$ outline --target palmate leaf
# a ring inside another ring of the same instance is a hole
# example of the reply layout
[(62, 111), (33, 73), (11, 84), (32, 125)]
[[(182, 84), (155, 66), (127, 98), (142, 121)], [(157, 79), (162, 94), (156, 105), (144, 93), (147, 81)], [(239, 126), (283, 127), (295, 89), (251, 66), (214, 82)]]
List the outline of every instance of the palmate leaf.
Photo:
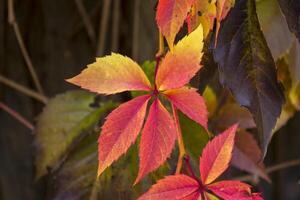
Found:
[(248, 108), (252, 114), (258, 129), (261, 147), (265, 156), (265, 154), (272, 135), (272, 131), (280, 114), (284, 99), (280, 86), (277, 80), (275, 64), (260, 27), (256, 13), (255, 0), (238, 0), (221, 27), (217, 46), (214, 54), (215, 58), (219, 65), (220, 81), (231, 90), (239, 104)]
[(114, 107), (114, 104), (111, 102), (99, 105), (99, 107), (93, 107), (92, 105), (95, 101), (95, 95), (88, 92), (77, 90), (79, 91), (71, 91), (61, 94), (50, 100), (40, 116), (38, 118), (36, 132), (36, 137), (37, 155), (36, 159), (37, 179), (47, 173), (47, 169), (55, 169), (60, 165), (62, 160), (66, 157), (67, 152), (71, 149), (72, 145), (86, 134), (86, 131), (97, 125), (101, 117)]
[(300, 1), (298, 0), (278, 0), (279, 3), (282, 11), (284, 14), (288, 24), (290, 30), (295, 34), (298, 39), (299, 43), (300, 41)]

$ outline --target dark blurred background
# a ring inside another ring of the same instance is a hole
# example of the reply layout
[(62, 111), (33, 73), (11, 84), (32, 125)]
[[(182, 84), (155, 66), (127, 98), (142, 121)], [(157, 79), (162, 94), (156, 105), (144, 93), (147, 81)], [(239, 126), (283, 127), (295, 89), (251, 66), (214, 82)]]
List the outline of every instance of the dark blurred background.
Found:
[[(66, 90), (74, 88), (63, 80), (77, 74), (89, 63), (93, 62), (96, 56), (102, 56), (114, 51), (131, 57), (140, 63), (146, 60), (153, 60), (157, 49), (158, 33), (155, 20), (155, 0), (14, 0), (14, 9), (16, 20), (25, 45), (41, 83), (44, 92), (47, 97), (51, 97)], [(0, 109), (0, 199), (7, 200), (20, 200), (43, 199), (43, 185), (36, 185), (34, 178), (34, 168), (32, 160), (34, 159), (33, 136), (30, 130), (25, 127), (5, 112)], [(29, 88), (36, 89), (29, 72), (19, 45), (12, 23), (8, 22), (8, 0), (0, 0), (0, 71), (1, 75)], [(300, 159), (300, 115), (298, 112), (295, 117), (273, 137), (266, 160), (266, 165), (269, 166), (290, 160)], [(300, 167), (292, 167), (272, 173), (271, 176), (273, 183), (269, 184), (263, 181), (258, 184), (258, 189), (262, 191), (266, 199), (283, 200), (295, 200), (300, 199)], [(23, 115), (27, 119), (33, 123), (37, 115), (41, 112), (43, 107), (42, 103), (0, 83), (0, 100)]]

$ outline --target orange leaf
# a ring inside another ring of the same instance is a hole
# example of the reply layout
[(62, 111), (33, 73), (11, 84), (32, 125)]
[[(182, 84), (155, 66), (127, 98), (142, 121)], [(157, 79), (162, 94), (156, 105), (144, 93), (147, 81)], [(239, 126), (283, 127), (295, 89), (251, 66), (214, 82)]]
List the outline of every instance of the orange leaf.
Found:
[(203, 150), (202, 156), (200, 159), (200, 167), (201, 179), (204, 184), (208, 184), (215, 180), (218, 177), (227, 169), (232, 156), (232, 154), (234, 143), (235, 134), (237, 127), (237, 125), (233, 125), (228, 129), (221, 134), (217, 136), (211, 141), (209, 142)]
[(164, 93), (167, 97), (176, 107), (193, 120), (195, 121), (207, 129), (208, 114), (205, 103), (204, 98), (198, 94), (195, 88), (190, 88), (185, 87), (177, 89), (167, 90)]
[(97, 58), (95, 62), (91, 64), (84, 70), (78, 75), (70, 79), (67, 79), (67, 81), (88, 90), (102, 94), (112, 94), (130, 90), (150, 90), (151, 86), (149, 81), (139, 65), (129, 58), (121, 55), (112, 53), (112, 55), (103, 57), (101, 58)]
[(167, 41), (170, 48), (172, 48), (176, 35), (179, 31), (185, 20), (194, 0), (159, 0), (158, 7), (157, 6), (156, 20), (158, 25), (161, 32), (166, 38)]
[(188, 83), (191, 79), (201, 67), (199, 63), (200, 63), (202, 55), (203, 41), (203, 30), (200, 24), (197, 29), (184, 38), (176, 44), (173, 51), (168, 52), (162, 62), (158, 69), (156, 79), (156, 84), (159, 90), (178, 88), (183, 86)]
[(176, 138), (176, 130), (173, 119), (158, 99), (155, 99), (153, 103), (150, 108), (149, 115), (144, 127), (141, 138), (139, 155), (140, 159), (140, 163), (138, 176), (135, 182), (135, 184), (139, 182), (142, 178), (150, 172), (158, 168), (170, 155), (174, 146)]
[(109, 166), (117, 159), (128, 150), (128, 149), (135, 140), (143, 124), (145, 116), (148, 100), (149, 102), (150, 96), (145, 94), (144, 96), (137, 97), (128, 102), (121, 105), (116, 109), (110, 113), (102, 128), (102, 132), (99, 138), (99, 159), (98, 176)]

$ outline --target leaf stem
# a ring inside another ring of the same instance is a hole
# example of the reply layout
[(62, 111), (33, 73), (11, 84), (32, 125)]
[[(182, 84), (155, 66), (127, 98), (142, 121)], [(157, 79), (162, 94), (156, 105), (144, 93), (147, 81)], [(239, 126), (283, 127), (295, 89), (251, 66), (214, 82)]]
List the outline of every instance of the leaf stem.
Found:
[(176, 127), (178, 140), (179, 150), (179, 155), (176, 170), (175, 174), (179, 174), (181, 170), (183, 162), (183, 159), (186, 153), (182, 136), (179, 120), (178, 115), (176, 108), (176, 107), (173, 103), (171, 104)]
[(34, 131), (34, 126), (27, 120), (21, 115), (17, 112), (6, 105), (4, 103), (0, 102), (0, 109), (1, 109), (5, 111), (12, 116), (26, 127), (32, 131), (33, 129)]

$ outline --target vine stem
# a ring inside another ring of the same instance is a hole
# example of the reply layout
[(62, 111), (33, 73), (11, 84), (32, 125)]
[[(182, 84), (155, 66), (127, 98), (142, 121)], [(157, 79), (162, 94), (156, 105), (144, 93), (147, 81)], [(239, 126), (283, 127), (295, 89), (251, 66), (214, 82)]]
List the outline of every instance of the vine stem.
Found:
[(183, 159), (186, 154), (186, 153), (182, 136), (179, 120), (178, 115), (176, 108), (176, 107), (173, 103), (171, 104), (174, 118), (175, 122), (176, 130), (178, 139), (179, 151), (179, 155), (176, 170), (175, 174), (179, 174), (181, 170), (183, 162)]
[(27, 120), (21, 115), (17, 112), (6, 105), (4, 103), (0, 102), (0, 109), (1, 109), (5, 111), (12, 116), (26, 127), (32, 131), (33, 129), (34, 131), (34, 126)]
[(14, 8), (14, 0), (8, 0), (8, 20), (9, 24), (13, 27), (14, 32), (22, 54), (31, 76), (35, 85), (37, 89), (40, 94), (44, 94), (43, 89), (40, 82), (34, 67), (31, 59), (29, 55), (28, 51), (25, 46), (23, 38), (22, 38), (18, 23), (17, 22), (15, 15)]

